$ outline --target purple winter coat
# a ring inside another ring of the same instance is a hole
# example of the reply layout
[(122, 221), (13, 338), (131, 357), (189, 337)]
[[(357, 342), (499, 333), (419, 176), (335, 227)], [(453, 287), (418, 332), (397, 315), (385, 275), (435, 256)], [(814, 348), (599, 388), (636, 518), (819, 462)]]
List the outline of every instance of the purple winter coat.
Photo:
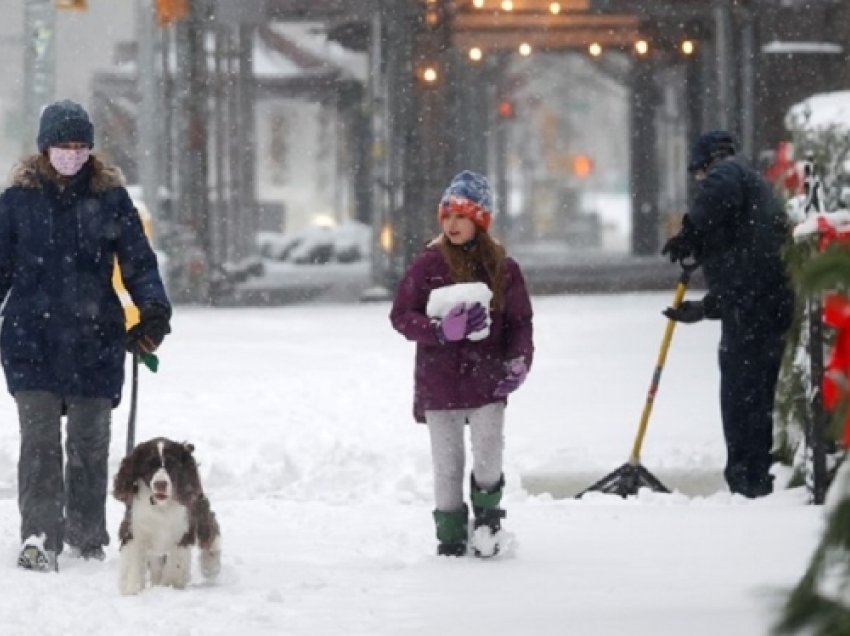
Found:
[(534, 349), (532, 338), (532, 309), (523, 277), (516, 262), (508, 256), (504, 264), (504, 311), (492, 311), (489, 337), (479, 341), (439, 342), (431, 319), (425, 314), (430, 292), (434, 289), (454, 284), (448, 267), (437, 247), (430, 246), (414, 260), (400, 284), (390, 314), (392, 326), (409, 340), (416, 342), (414, 398), (414, 416), (417, 422), (425, 423), (425, 410), (441, 410), (474, 408), (505, 400), (493, 396), (497, 383), (506, 376), (505, 362), (522, 355), (530, 368)]

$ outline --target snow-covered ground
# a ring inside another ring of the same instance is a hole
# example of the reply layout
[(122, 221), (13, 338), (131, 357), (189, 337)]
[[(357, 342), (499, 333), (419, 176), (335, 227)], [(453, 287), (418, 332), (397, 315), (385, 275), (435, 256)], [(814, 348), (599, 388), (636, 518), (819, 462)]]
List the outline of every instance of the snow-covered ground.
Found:
[[(660, 314), (670, 294), (534, 298), (537, 354), (529, 379), (511, 401), (507, 414), (507, 527), (516, 537), (514, 548), (493, 560), (437, 558), (431, 520), (431, 482), (427, 432), (410, 418), (413, 346), (390, 329), (387, 304), (316, 305), (265, 309), (178, 309), (172, 334), (161, 351), (161, 370), (156, 376), (142, 370), (137, 440), (162, 435), (194, 443), (204, 482), (224, 535), (223, 573), (214, 585), (197, 576), (189, 590), (151, 589), (134, 598), (121, 597), (117, 591), (118, 549), (110, 544), (103, 564), (61, 558), (59, 575), (18, 571), (14, 565), (19, 540), (16, 497), (17, 422), (11, 397), (0, 402), (0, 627), (0, 634), (84, 636), (117, 635), (451, 635), (757, 636), (767, 634), (781, 590), (796, 582), (820, 533), (822, 510), (805, 504), (801, 491), (783, 491), (756, 502), (727, 494), (719, 477), (724, 457), (717, 400), (716, 323), (677, 328), (644, 447), (643, 463), (677, 494), (645, 494), (627, 501), (608, 496), (568, 497), (626, 461), (665, 323)], [(111, 468), (114, 474), (125, 445), (127, 402), (114, 415)], [(119, 503), (109, 500), (109, 528), (114, 534), (122, 513)]]

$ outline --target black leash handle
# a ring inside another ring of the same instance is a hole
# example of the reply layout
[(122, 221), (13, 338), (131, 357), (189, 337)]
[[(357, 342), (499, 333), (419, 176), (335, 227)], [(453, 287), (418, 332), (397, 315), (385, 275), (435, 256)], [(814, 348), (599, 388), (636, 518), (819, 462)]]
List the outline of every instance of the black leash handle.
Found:
[(136, 351), (132, 353), (132, 378), (131, 391), (130, 408), (127, 431), (127, 435), (126, 456), (131, 453), (135, 445), (135, 435), (138, 395), (138, 385), (139, 355)]

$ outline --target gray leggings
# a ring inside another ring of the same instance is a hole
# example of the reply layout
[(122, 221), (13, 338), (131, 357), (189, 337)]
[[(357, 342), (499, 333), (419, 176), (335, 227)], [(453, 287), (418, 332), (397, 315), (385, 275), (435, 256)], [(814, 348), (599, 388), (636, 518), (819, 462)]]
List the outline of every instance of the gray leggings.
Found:
[(498, 484), (502, 475), (504, 442), (504, 403), (499, 402), (472, 409), (426, 411), (426, 420), (429, 428), (434, 472), (434, 488), (436, 509), (448, 512), (462, 509), (464, 500), (463, 495), (465, 458), (464, 425), (469, 423), (473, 463), (473, 472), (476, 482), (482, 489), (489, 490)]
[[(45, 549), (61, 552), (63, 542), (82, 548), (106, 545), (109, 540), (105, 525), (105, 506), (108, 484), (108, 454), (110, 437), (111, 399), (68, 397), (45, 391), (20, 391), (15, 394), (19, 417), (21, 444), (18, 471), (19, 506), (21, 514), (21, 537), (23, 541), (31, 535), (46, 534)], [(61, 421), (63, 406), (67, 413), (66, 465), (63, 479), (63, 456), (61, 444)]]

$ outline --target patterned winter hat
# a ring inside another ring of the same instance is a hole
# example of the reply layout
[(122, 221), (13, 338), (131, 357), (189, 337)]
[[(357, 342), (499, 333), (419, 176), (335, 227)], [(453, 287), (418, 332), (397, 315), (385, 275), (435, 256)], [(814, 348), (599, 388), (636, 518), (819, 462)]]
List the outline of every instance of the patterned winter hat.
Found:
[(45, 107), (41, 115), (37, 144), (39, 152), (44, 152), (50, 147), (62, 143), (75, 142), (87, 144), (90, 149), (94, 144), (94, 134), (93, 127), (88, 114), (82, 106), (70, 100), (63, 100), (51, 104)]
[(438, 209), (438, 219), (441, 221), (452, 213), (464, 216), (472, 220), (479, 229), (486, 232), (490, 226), (493, 206), (493, 198), (492, 189), (486, 177), (468, 170), (457, 174), (443, 194)]

